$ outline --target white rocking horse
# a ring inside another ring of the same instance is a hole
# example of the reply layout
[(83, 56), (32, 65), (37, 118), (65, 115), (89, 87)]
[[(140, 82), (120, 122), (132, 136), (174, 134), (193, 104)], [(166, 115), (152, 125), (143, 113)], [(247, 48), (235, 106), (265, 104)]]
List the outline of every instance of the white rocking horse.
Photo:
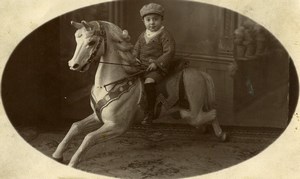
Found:
[[(136, 117), (136, 115), (142, 113), (138, 103), (141, 97), (142, 89), (142, 83), (139, 77), (140, 72), (131, 53), (132, 46), (129, 41), (128, 31), (122, 30), (114, 24), (103, 21), (96, 21), (76, 23), (72, 21), (71, 24), (77, 28), (75, 35), (77, 45), (73, 57), (69, 62), (70, 69), (82, 72), (87, 71), (94, 60), (101, 57), (95, 77), (94, 85), (91, 90), (91, 105), (94, 112), (83, 120), (74, 123), (55, 151), (51, 156), (58, 161), (62, 161), (65, 150), (73, 137), (84, 132), (90, 132), (85, 137), (79, 148), (72, 157), (68, 165), (74, 167), (79, 163), (84, 153), (94, 145), (114, 138), (126, 132)], [(215, 94), (213, 81), (209, 75), (195, 68), (187, 68), (183, 69), (183, 80), (185, 95), (189, 104), (189, 109), (177, 107), (182, 119), (184, 119), (193, 126), (198, 127), (204, 124), (212, 124), (216, 136), (225, 142), (226, 138), (226, 133), (222, 131), (216, 117), (216, 111), (213, 107), (215, 100)]]

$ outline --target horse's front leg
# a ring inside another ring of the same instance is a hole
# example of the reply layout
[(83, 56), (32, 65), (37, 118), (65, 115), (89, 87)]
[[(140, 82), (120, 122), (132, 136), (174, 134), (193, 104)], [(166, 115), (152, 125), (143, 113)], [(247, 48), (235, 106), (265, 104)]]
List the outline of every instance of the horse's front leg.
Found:
[(66, 135), (60, 143), (53, 154), (52, 153), (52, 157), (56, 160), (60, 162), (62, 162), (63, 158), (63, 153), (66, 149), (70, 141), (76, 136), (84, 132), (87, 132), (95, 129), (101, 127), (102, 124), (98, 119), (95, 113), (94, 113), (82, 120), (77, 122), (73, 123), (71, 127)]
[(76, 166), (80, 161), (82, 157), (88, 149), (97, 144), (101, 142), (103, 142), (116, 137), (120, 135), (125, 132), (127, 128), (126, 125), (120, 124), (109, 123), (105, 123), (101, 128), (95, 131), (88, 134), (84, 139), (82, 143), (78, 149), (72, 157), (68, 165), (72, 167), (76, 167)]

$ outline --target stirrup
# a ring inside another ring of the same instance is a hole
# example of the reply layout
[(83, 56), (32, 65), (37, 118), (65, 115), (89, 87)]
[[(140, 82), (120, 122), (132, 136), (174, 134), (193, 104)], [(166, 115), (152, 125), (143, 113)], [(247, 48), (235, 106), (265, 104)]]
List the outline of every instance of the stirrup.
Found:
[(152, 121), (143, 120), (141, 123), (143, 125), (151, 125), (152, 123)]
[(153, 120), (154, 120), (154, 115), (152, 114), (147, 114), (145, 118), (143, 118), (143, 120), (141, 122), (142, 125), (151, 125)]

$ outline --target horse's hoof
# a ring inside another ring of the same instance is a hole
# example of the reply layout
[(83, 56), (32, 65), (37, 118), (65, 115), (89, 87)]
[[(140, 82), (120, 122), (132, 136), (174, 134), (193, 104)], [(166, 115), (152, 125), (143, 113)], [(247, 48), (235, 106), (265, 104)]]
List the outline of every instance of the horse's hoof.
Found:
[(226, 132), (222, 132), (219, 136), (217, 136), (220, 141), (222, 142), (226, 142), (228, 139), (228, 137)]
[(70, 161), (68, 164), (69, 167), (76, 168), (78, 164), (78, 162), (75, 163)]
[(63, 157), (58, 158), (52, 157), (52, 159), (62, 164), (64, 164), (64, 160)]

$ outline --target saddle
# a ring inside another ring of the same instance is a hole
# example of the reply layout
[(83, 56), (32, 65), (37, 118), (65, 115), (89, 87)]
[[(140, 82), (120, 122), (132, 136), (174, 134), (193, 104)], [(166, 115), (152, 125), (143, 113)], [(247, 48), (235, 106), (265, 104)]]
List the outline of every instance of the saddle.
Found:
[[(165, 79), (156, 86), (156, 95), (157, 93), (155, 108), (155, 117), (157, 117), (163, 112), (165, 112), (177, 105), (179, 105), (182, 107), (188, 108), (189, 107), (187, 102), (185, 98), (185, 95), (183, 79), (184, 68), (187, 66), (187, 62), (181, 62), (175, 65)], [(146, 96), (144, 92), (144, 88), (143, 87), (139, 104), (142, 109), (145, 109), (146, 103), (147, 101)]]

